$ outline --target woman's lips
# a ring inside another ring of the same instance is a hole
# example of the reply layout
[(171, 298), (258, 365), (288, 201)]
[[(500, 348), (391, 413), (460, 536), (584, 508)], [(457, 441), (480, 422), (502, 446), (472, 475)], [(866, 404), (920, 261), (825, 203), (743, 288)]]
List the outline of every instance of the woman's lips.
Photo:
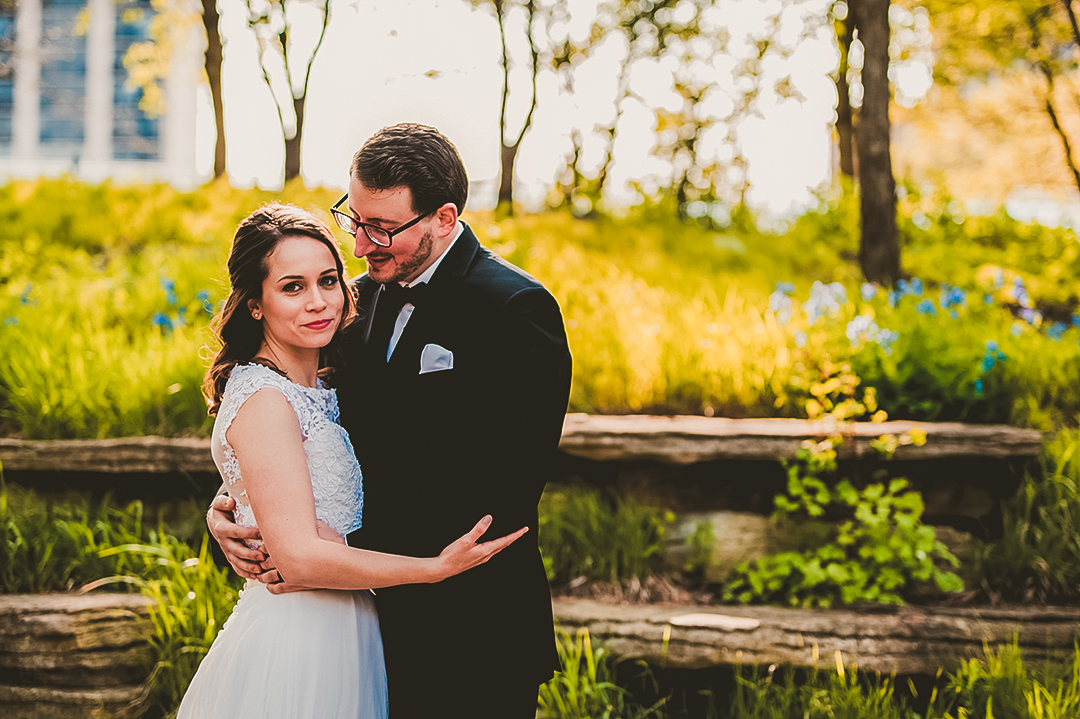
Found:
[(331, 318), (325, 320), (321, 320), (314, 322), (308, 323), (303, 326), (309, 329), (316, 330), (321, 330), (327, 328), (332, 322)]

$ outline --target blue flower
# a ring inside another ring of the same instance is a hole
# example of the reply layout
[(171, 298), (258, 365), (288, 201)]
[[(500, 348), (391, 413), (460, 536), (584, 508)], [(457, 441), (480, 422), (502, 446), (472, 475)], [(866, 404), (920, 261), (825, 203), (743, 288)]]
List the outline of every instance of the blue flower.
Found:
[(1068, 328), (1066, 324), (1062, 322), (1055, 322), (1052, 326), (1047, 329), (1046, 334), (1049, 339), (1060, 340)]
[(1072, 319), (1072, 323), (1074, 327), (1080, 328), (1080, 314), (1073, 314)]
[(1029, 307), (1025, 306), (1018, 311), (1019, 316), (1030, 325), (1036, 325), (1040, 323), (1042, 317), (1041, 313)]
[(1005, 283), (1004, 272), (1000, 268), (996, 270), (993, 281), (993, 289), (999, 289), (1003, 287)]
[(877, 296), (879, 288), (875, 283), (863, 283), (860, 288), (862, 299), (867, 302), (872, 300)]
[(10, 316), (3, 319), (3, 326), (18, 326), (18, 318), (14, 316)]
[(175, 282), (166, 276), (162, 275), (160, 279), (160, 285), (165, 292), (167, 302), (171, 305), (176, 305), (178, 301), (175, 291)]
[(775, 288), (776, 292), (788, 295), (795, 293), (795, 287), (793, 283), (787, 282), (777, 282)]
[(1010, 329), (1010, 334), (1014, 336), (1018, 336), (1023, 333), (1024, 329), (1024, 325), (1019, 322), (1015, 322)]
[(977, 395), (983, 395), (984, 387), (982, 379), (976, 379), (974, 382), (975, 391)]
[(891, 355), (893, 343), (899, 338), (899, 332), (884, 329), (878, 332), (874, 340), (883, 350), (886, 355)]
[(205, 302), (209, 300), (210, 294), (208, 290), (204, 289), (200, 290), (196, 293), (196, 299), (202, 302)]
[(177, 307), (177, 316), (175, 324), (178, 326), (186, 326), (186, 307)]
[(985, 305), (994, 305), (994, 299), (992, 295), (988, 293), (985, 293), (983, 298)]
[(790, 321), (793, 306), (791, 298), (779, 290), (771, 294), (769, 306), (771, 311), (775, 314), (777, 322), (781, 325), (785, 325)]
[(931, 316), (936, 316), (937, 312), (933, 302), (928, 299), (924, 299), (917, 304), (915, 308), (918, 313)]
[(967, 307), (967, 292), (960, 288), (947, 285), (942, 285), (940, 302), (942, 309), (953, 309), (959, 307)]
[(897, 307), (899, 301), (902, 295), (898, 291), (894, 290), (888, 290), (887, 295), (887, 302), (889, 307), (893, 308)]
[(840, 311), (841, 307), (847, 303), (847, 296), (846, 291), (842, 284), (835, 282), (828, 285), (816, 280), (811, 288), (810, 297), (803, 305), (804, 310), (811, 325), (815, 323), (819, 318), (829, 315), (834, 315)]
[(32, 283), (27, 283), (23, 291), (20, 295), (20, 304), (25, 305), (31, 304), (30, 295), (33, 288)]
[(997, 342), (993, 340), (987, 340), (985, 347), (987, 352), (996, 352), (999, 346)]
[(852, 346), (858, 346), (861, 342), (864, 335), (877, 334), (878, 328), (872, 317), (865, 315), (860, 315), (853, 318), (848, 324), (846, 328), (846, 334)]
[(987, 354), (982, 358), (981, 365), (981, 371), (985, 373), (991, 370), (995, 365), (995, 358), (992, 354)]
[(153, 316), (151, 321), (154, 326), (160, 327), (166, 330), (171, 330), (173, 327), (173, 323), (169, 316), (161, 312), (156, 312)]

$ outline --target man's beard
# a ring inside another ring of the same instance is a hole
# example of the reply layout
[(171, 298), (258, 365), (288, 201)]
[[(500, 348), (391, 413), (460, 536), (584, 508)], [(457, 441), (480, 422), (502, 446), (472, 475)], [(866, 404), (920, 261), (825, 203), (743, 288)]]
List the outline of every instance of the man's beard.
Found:
[(393, 282), (401, 282), (406, 280), (420, 269), (429, 258), (433, 249), (433, 236), (429, 228), (423, 235), (415, 252), (401, 263), (391, 276), (383, 280), (379, 280), (380, 284), (387, 284)]

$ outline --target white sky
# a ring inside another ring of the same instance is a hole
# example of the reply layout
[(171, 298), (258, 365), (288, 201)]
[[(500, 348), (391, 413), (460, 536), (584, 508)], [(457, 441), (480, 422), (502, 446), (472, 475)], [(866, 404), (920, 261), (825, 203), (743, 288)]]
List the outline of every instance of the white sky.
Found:
[[(332, 0), (332, 21), (313, 69), (307, 105), (302, 174), (308, 185), (346, 187), (349, 160), (364, 139), (381, 127), (400, 122), (420, 122), (437, 127), (459, 147), (473, 185), (470, 206), (492, 206), (499, 169), (498, 112), (501, 83), (499, 35), (493, 16), (458, 0)], [(829, 179), (831, 162), (830, 124), (836, 93), (828, 73), (836, 67), (836, 53), (824, 37), (805, 42), (793, 59), (769, 63), (760, 104), (761, 116), (745, 121), (738, 134), (749, 165), (751, 203), (775, 212), (788, 212), (808, 202), (810, 189)], [(246, 26), (243, 3), (221, 3), (225, 42), (224, 84), (229, 176), (236, 186), (280, 187), (283, 170), (283, 146), (272, 101), (257, 66), (255, 38)], [(612, 46), (584, 65), (575, 77), (576, 91), (573, 97), (560, 93), (555, 77), (547, 72), (540, 79), (540, 99), (533, 126), (523, 143), (516, 168), (519, 200), (535, 203), (544, 197), (570, 148), (569, 133), (573, 123), (587, 132), (613, 115), (614, 78), (621, 48)], [(669, 71), (656, 65), (643, 65), (633, 74), (633, 88), (647, 99), (648, 106), (631, 101), (620, 126), (610, 187), (615, 201), (632, 202), (635, 195), (626, 182), (666, 172), (663, 163), (649, 155), (655, 141), (654, 106), (678, 107)], [(772, 0), (724, 0), (722, 18), (737, 46), (745, 33), (757, 30)], [(197, 134), (198, 170), (208, 175), (212, 165), (213, 118), (207, 89), (200, 99)], [(779, 99), (772, 93), (772, 82), (788, 73), (806, 100)], [(583, 33), (592, 18), (588, 8), (596, 0), (576, 0), (572, 35)], [(527, 76), (522, 72), (511, 116), (514, 131), (524, 111)], [(715, 57), (711, 71), (718, 85), (731, 84), (730, 58)], [(715, 104), (718, 115), (726, 110), (722, 101)]]

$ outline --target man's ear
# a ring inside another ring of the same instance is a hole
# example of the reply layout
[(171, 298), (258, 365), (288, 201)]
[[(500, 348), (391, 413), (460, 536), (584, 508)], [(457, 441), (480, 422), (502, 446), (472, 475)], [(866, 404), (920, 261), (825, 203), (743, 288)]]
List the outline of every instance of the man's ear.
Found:
[(456, 226), (458, 219), (458, 214), (456, 205), (452, 203), (446, 203), (432, 214), (435, 219), (438, 227), (438, 234), (441, 236), (453, 235), (456, 230)]

